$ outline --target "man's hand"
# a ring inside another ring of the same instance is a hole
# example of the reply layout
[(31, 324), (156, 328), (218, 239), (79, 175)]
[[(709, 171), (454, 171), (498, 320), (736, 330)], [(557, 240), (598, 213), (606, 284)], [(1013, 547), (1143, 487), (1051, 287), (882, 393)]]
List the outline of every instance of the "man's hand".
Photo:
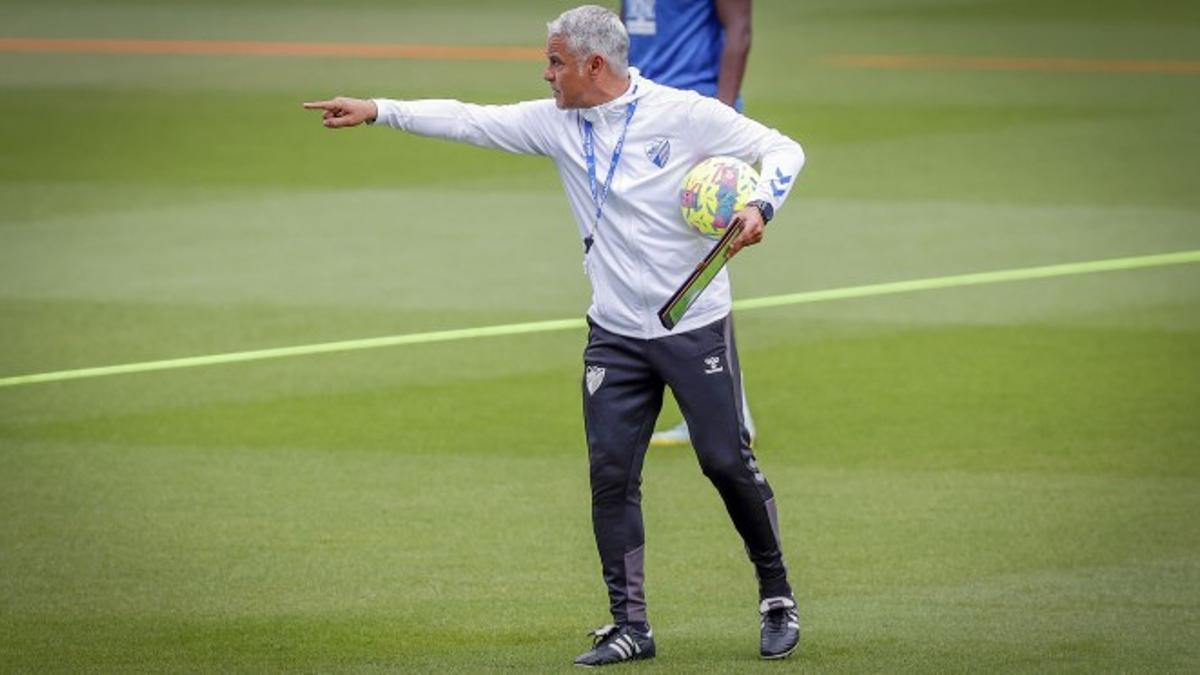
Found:
[(762, 241), (765, 225), (762, 214), (756, 206), (748, 206), (735, 214), (731, 222), (730, 227), (739, 222), (744, 226), (741, 234), (730, 245), (727, 256), (729, 260), (744, 247), (756, 244)]
[(303, 103), (304, 109), (318, 109), (323, 110), (323, 123), (326, 128), (333, 128), (351, 127), (367, 122), (373, 122), (378, 114), (377, 107), (373, 101), (338, 96), (330, 100)]

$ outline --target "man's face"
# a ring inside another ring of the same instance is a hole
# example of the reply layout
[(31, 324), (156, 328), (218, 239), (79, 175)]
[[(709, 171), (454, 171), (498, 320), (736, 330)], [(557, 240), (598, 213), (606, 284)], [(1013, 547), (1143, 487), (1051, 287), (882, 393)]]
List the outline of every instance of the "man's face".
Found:
[(583, 102), (589, 87), (590, 82), (582, 68), (582, 63), (568, 48), (566, 39), (558, 35), (551, 35), (547, 41), (546, 53), (548, 61), (543, 77), (550, 85), (558, 108), (563, 109), (586, 107)]

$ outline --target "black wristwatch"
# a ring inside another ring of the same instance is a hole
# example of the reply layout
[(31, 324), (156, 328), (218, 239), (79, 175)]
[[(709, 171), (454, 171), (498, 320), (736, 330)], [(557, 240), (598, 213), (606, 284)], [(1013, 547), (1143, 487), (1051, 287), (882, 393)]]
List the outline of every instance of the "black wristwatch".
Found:
[(765, 224), (773, 218), (774, 212), (774, 208), (769, 202), (759, 199), (761, 200), (753, 200), (747, 203), (747, 206), (753, 206), (759, 210)]

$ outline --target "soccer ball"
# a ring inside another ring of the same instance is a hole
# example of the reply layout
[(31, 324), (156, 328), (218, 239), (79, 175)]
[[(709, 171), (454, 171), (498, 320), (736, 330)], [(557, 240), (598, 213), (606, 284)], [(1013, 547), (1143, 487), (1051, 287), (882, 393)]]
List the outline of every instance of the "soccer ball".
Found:
[(680, 202), (683, 219), (697, 231), (711, 238), (720, 238), (725, 232), (735, 214), (746, 206), (753, 194), (759, 179), (758, 173), (748, 164), (736, 158), (725, 156), (716, 156), (703, 161), (690, 170), (681, 184)]

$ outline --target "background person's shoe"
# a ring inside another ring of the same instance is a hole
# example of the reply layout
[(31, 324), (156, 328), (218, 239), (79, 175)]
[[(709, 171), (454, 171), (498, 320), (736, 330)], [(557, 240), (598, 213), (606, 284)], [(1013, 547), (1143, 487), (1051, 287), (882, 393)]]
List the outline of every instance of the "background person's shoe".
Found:
[(776, 597), (763, 600), (760, 606), (761, 619), (761, 642), (760, 653), (763, 659), (784, 659), (796, 650), (800, 640), (800, 621), (795, 601), (787, 597)]
[(686, 422), (681, 422), (677, 425), (669, 429), (657, 432), (652, 435), (650, 441), (650, 446), (671, 446), (686, 445), (690, 443), (690, 434)]
[[(690, 444), (690, 435), (689, 430), (685, 421), (681, 421), (678, 425), (662, 431), (656, 432), (651, 436), (650, 442), (650, 446), (655, 447), (659, 447), (685, 445)], [(753, 447), (756, 439), (756, 434), (752, 423), (747, 417), (747, 429), (750, 433), (750, 446)]]
[(654, 658), (656, 651), (651, 630), (643, 634), (627, 626), (621, 627), (609, 624), (589, 633), (594, 639), (594, 648), (574, 659), (574, 665), (585, 667), (594, 667), (627, 661)]

